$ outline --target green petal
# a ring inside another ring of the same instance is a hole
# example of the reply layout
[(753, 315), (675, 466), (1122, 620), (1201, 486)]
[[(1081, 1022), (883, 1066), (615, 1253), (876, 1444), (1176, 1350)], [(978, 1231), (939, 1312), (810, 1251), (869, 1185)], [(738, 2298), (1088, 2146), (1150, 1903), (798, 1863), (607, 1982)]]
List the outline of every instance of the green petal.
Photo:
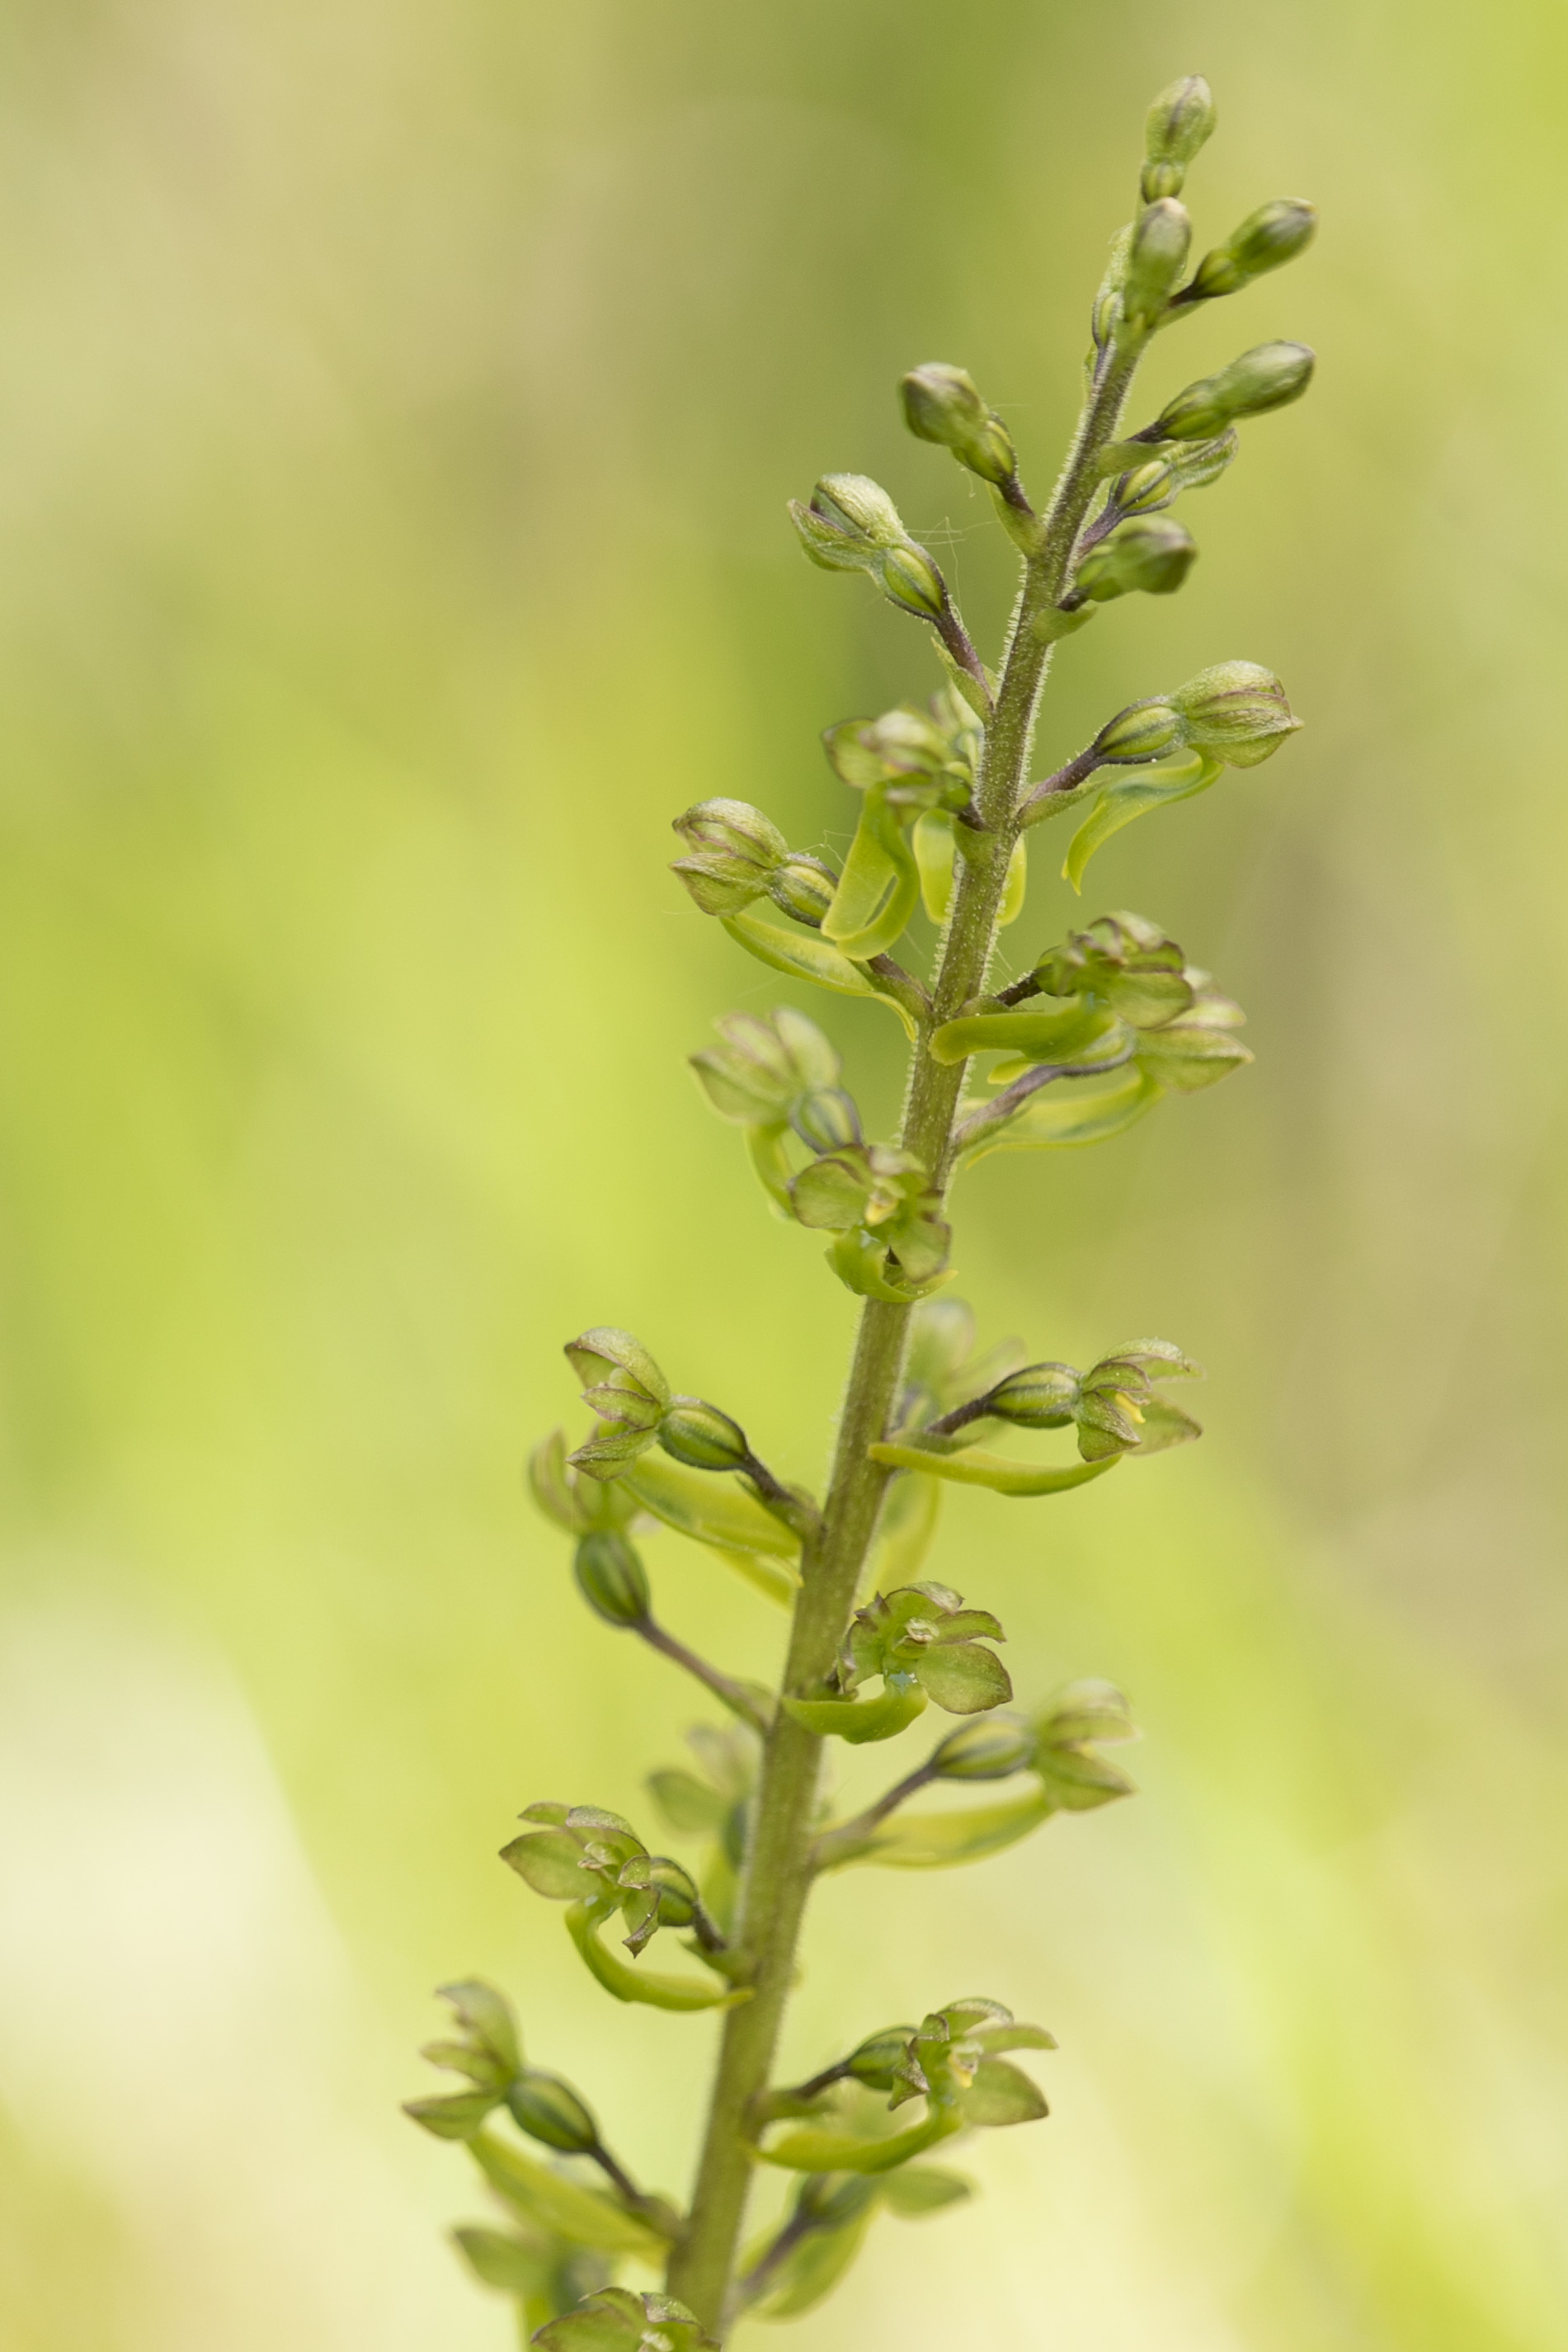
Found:
[(797, 1722), (818, 1736), (841, 1738), (850, 1744), (865, 1744), (894, 1737), (916, 1718), (926, 1704), (925, 1693), (917, 1686), (906, 1690), (886, 1689), (876, 1700), (851, 1699), (800, 1700), (787, 1696), (781, 1701), (785, 1711)]
[(1224, 771), (1221, 762), (1196, 751), (1166, 764), (1121, 771), (1103, 790), (1089, 817), (1074, 835), (1061, 871), (1080, 893), (1083, 873), (1097, 849), (1114, 834), (1152, 809), (1196, 795), (1212, 785)]
[(914, 1470), (957, 1483), (985, 1486), (1000, 1494), (1014, 1496), (1042, 1496), (1064, 1491), (1084, 1484), (1114, 1467), (1119, 1455), (1099, 1462), (1077, 1464), (1060, 1468), (1037, 1466), (977, 1448), (956, 1455), (936, 1455), (911, 1446), (877, 1443), (867, 1449), (870, 1458), (889, 1467)]
[(575, 1904), (566, 1913), (566, 1926), (573, 1942), (591, 1973), (605, 1990), (622, 2001), (650, 2005), (669, 2011), (686, 2011), (733, 2006), (751, 1997), (749, 1987), (728, 1990), (692, 1978), (674, 1976), (645, 1970), (622, 1960), (603, 1945), (583, 1904)]
[(789, 2168), (811, 2172), (849, 2171), (872, 2174), (890, 2170), (962, 2127), (962, 2118), (950, 2111), (936, 2110), (919, 2126), (887, 2138), (863, 2138), (828, 2130), (805, 2130), (789, 2133), (771, 2148), (760, 2151), (765, 2161)]

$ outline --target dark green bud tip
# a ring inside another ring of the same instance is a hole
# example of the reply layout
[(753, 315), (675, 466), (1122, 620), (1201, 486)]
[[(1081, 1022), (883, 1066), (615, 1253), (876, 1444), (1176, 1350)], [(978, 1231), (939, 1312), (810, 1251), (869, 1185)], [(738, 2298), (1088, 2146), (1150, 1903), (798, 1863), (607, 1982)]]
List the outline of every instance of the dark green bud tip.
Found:
[(659, 1423), (658, 1437), (663, 1449), (676, 1460), (698, 1470), (720, 1472), (746, 1469), (753, 1459), (745, 1434), (738, 1423), (712, 1404), (695, 1397), (679, 1396), (673, 1399)]
[(938, 1780), (984, 1780), (1006, 1778), (1028, 1766), (1034, 1754), (1035, 1734), (1029, 1725), (1008, 1716), (995, 1714), (962, 1724), (938, 1745), (930, 1760), (930, 1769)]
[(569, 2154), (589, 2154), (600, 2145), (598, 2126), (590, 2109), (570, 2084), (548, 2074), (528, 2070), (519, 2076), (509, 2088), (507, 2104), (522, 2132), (550, 2147)]
[(868, 2037), (844, 2063), (844, 2072), (852, 2079), (872, 2089), (886, 2091), (893, 2089), (902, 2068), (907, 2063), (909, 2044), (915, 2029), (911, 2026), (895, 2026)]
[(911, 541), (888, 551), (883, 559), (878, 578), (883, 593), (891, 602), (922, 618), (934, 621), (942, 617), (946, 602), (942, 575), (926, 551)]
[(1235, 767), (1252, 767), (1271, 756), (1301, 724), (1291, 712), (1278, 677), (1255, 664), (1237, 661), (1214, 666), (1200, 673), (1171, 698), (1191, 745)]
[(1185, 740), (1180, 714), (1167, 702), (1155, 699), (1127, 707), (1101, 730), (1092, 747), (1100, 764), (1137, 762), (1149, 759)]
[(673, 821), (673, 828), (686, 845), (688, 854), (672, 866), (704, 913), (723, 916), (740, 912), (770, 887), (772, 875), (789, 853), (784, 837), (761, 811), (739, 800), (715, 798), (697, 803)]
[(858, 1110), (852, 1097), (842, 1088), (825, 1088), (801, 1097), (791, 1110), (790, 1126), (813, 1152), (827, 1153), (844, 1146), (862, 1143), (863, 1137)]
[(1196, 273), (1190, 291), (1190, 299), (1206, 299), (1235, 293), (1254, 278), (1293, 259), (1311, 244), (1318, 226), (1317, 208), (1302, 199), (1279, 199), (1263, 205), (1244, 220), (1224, 243), (1205, 256)]
[(907, 428), (918, 437), (949, 448), (960, 463), (997, 487), (1011, 479), (1016, 472), (1016, 456), (1009, 435), (984, 400), (966, 370), (935, 362), (915, 369), (903, 378), (900, 390)]
[(647, 1622), (651, 1611), (651, 1591), (638, 1551), (624, 1536), (615, 1531), (588, 1534), (578, 1545), (574, 1559), (574, 1575), (584, 1598), (598, 1615), (607, 1622), (622, 1627), (634, 1627)]
[(1074, 584), (1076, 601), (1106, 602), (1129, 593), (1168, 593), (1179, 588), (1197, 556), (1197, 546), (1184, 526), (1164, 515), (1135, 518), (1122, 525), (1082, 560)]
[(1072, 1420), (1079, 1395), (1080, 1384), (1077, 1373), (1069, 1366), (1054, 1361), (1031, 1365), (1009, 1375), (989, 1392), (985, 1402), (988, 1413), (1020, 1427), (1051, 1429), (1065, 1426)]
[(1145, 158), (1140, 188), (1145, 204), (1180, 194), (1187, 168), (1215, 129), (1217, 114), (1209, 85), (1202, 76), (1187, 76), (1176, 81), (1161, 93), (1149, 110), (1145, 133)]
[(1315, 364), (1315, 354), (1309, 347), (1290, 341), (1274, 341), (1252, 348), (1215, 375), (1188, 385), (1168, 404), (1154, 425), (1139, 437), (1149, 441), (1207, 439), (1220, 434), (1236, 420), (1266, 413), (1296, 400), (1307, 390)]
[(1150, 322), (1161, 310), (1176, 286), (1185, 267), (1191, 239), (1191, 222), (1186, 208), (1173, 198), (1165, 197), (1147, 205), (1134, 225), (1123, 293), (1124, 315), (1132, 325)]

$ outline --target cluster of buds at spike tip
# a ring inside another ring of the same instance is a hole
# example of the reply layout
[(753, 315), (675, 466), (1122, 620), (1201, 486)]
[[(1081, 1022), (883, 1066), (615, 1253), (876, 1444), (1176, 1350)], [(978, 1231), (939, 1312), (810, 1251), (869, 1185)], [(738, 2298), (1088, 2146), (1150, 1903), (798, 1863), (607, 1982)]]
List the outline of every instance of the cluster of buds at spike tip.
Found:
[(1154, 1394), (1155, 1381), (1202, 1377), (1201, 1370), (1168, 1341), (1142, 1339), (1112, 1350), (1083, 1373), (1056, 1360), (1033, 1363), (1006, 1376), (985, 1393), (932, 1424), (925, 1435), (946, 1436), (987, 1420), (1031, 1430), (1076, 1429), (1079, 1452), (1085, 1461), (1096, 1461), (1130, 1451), (1157, 1452), (1200, 1434), (1198, 1424), (1178, 1408)]
[(686, 845), (687, 854), (671, 865), (702, 912), (722, 918), (738, 914), (764, 895), (793, 919), (817, 929), (831, 900), (838, 878), (831, 868), (815, 856), (789, 849), (783, 835), (760, 810), (739, 800), (717, 797), (697, 803), (673, 821), (673, 828)]
[(904, 418), (910, 432), (923, 440), (947, 447), (961, 465), (999, 490), (1017, 481), (1017, 457), (1010, 436), (964, 368), (932, 362), (914, 369), (903, 378), (900, 388)]
[(877, 1597), (856, 1612), (849, 1626), (837, 1670), (837, 1686), (846, 1695), (880, 1675), (890, 1688), (915, 1685), (945, 1712), (970, 1717), (1007, 1703), (1013, 1692), (1006, 1668), (984, 1643), (1006, 1640), (999, 1622), (988, 1612), (965, 1608), (962, 1595), (939, 1582), (921, 1581)]
[(860, 475), (834, 474), (820, 479), (808, 506), (790, 500), (789, 509), (807, 556), (825, 569), (865, 571), (893, 604), (929, 622), (942, 622), (948, 611), (947, 592), (941, 572), (927, 551), (909, 536), (890, 497), (873, 480)]
[(1216, 128), (1217, 113), (1209, 85), (1202, 76), (1189, 76), (1174, 82), (1154, 101), (1146, 120), (1145, 153), (1139, 190), (1145, 205), (1181, 194), (1187, 169)]
[(1294, 259), (1310, 246), (1318, 226), (1316, 207), (1301, 199), (1276, 199), (1260, 207), (1238, 226), (1223, 243), (1205, 255), (1187, 287), (1184, 288), (1177, 300), (1184, 306), (1233, 294), (1258, 278)]

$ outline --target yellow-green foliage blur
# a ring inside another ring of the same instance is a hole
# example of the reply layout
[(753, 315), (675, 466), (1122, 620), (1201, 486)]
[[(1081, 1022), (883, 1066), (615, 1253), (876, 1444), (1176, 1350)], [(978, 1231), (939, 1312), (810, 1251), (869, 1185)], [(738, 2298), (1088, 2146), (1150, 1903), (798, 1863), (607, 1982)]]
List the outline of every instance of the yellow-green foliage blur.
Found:
[[(1048, 1504), (959, 1497), (933, 1567), (1005, 1620), (1020, 1698), (1084, 1673), (1122, 1682), (1146, 1726), (1137, 1798), (947, 1879), (850, 1873), (821, 1895), (789, 2045), (803, 2072), (851, 2034), (975, 1990), (1051, 2026), (1051, 2122), (977, 2147), (978, 2202), (876, 2239), (853, 2281), (794, 2338), (828, 2352), (1002, 2344), (1115, 2352), (1550, 2352), (1568, 2333), (1562, 1437), (1568, 955), (1563, 922), (1568, 22), (1547, 3), (1012, 0), (13, 0), (0, 29), (0, 1007), (5, 1595), (0, 1623), (0, 2341), (25, 2352), (501, 2352), (508, 2313), (466, 2281), (441, 2231), (485, 2210), (463, 2159), (403, 2122), (441, 1979), (483, 1970), (517, 1998), (533, 2059), (580, 2081), (639, 2170), (685, 2185), (712, 2024), (609, 2004), (496, 1850), (541, 1796), (647, 1812), (641, 1774), (676, 1757), (691, 1693), (586, 1613), (519, 1478), (528, 1443), (578, 1410), (559, 1342), (589, 1321), (625, 1323), (794, 1477), (819, 1477), (853, 1314), (812, 1236), (778, 1223), (684, 1067), (716, 1013), (781, 1001), (665, 874), (672, 815), (707, 793), (756, 799), (801, 844), (841, 850), (852, 819), (817, 731), (937, 682), (918, 628), (799, 555), (783, 502), (835, 467), (882, 478), (995, 645), (1010, 571), (983, 495), (898, 424), (896, 377), (928, 358), (967, 364), (1045, 481), (1071, 422), (1091, 293), (1133, 191), (1145, 106), (1178, 72), (1211, 77), (1221, 126), (1188, 184), (1201, 248), (1266, 197), (1311, 195), (1325, 225), (1308, 259), (1158, 344), (1152, 394), (1277, 334), (1321, 351), (1310, 399), (1250, 427), (1231, 476), (1186, 509), (1202, 560), (1178, 599), (1129, 599), (1058, 656), (1040, 748), (1054, 765), (1121, 705), (1232, 656), (1276, 667), (1306, 726), (1276, 761), (1117, 839), (1073, 902), (1040, 843), (1021, 942), (1116, 905), (1152, 915), (1248, 1005), (1257, 1067), (1095, 1154), (994, 1160), (959, 1192), (957, 1266), (987, 1331), (1081, 1363), (1134, 1331), (1169, 1335), (1208, 1366), (1203, 1445)], [(772, 1668), (780, 1621), (667, 1537), (648, 1550), (664, 1613), (744, 1672)], [(880, 1010), (816, 1002), (879, 1129), (895, 1108), (897, 1033)]]

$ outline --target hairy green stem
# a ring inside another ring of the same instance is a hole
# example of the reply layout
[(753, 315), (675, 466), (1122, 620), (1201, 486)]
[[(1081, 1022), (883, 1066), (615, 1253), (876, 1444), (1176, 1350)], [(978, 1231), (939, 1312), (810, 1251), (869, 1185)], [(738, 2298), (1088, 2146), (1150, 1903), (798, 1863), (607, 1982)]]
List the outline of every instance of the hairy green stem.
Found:
[[(724, 2329), (752, 2169), (749, 2123), (757, 2095), (765, 2089), (795, 1968), (796, 1947), (812, 1875), (812, 1815), (820, 1780), (822, 1741), (779, 1711), (766, 1743), (736, 1939), (751, 1961), (752, 1998), (727, 2013), (690, 2218), (669, 2266), (668, 2287), (716, 2335)], [(1099, 457), (1115, 432), (1136, 353), (1113, 351), (1101, 356), (1066, 463), (1044, 519), (1038, 551), (1025, 564), (975, 796), (982, 830), (966, 830), (962, 866), (932, 998), (931, 1024), (948, 1020), (985, 985), (1031, 749), (1035, 712), (1051, 648), (1035, 624), (1059, 603), (1099, 476)], [(866, 1452), (890, 1426), (907, 1338), (909, 1307), (870, 1299), (862, 1314), (821, 1527), (806, 1547), (782, 1689), (810, 1696), (831, 1670), (849, 1622), (889, 1475)], [(914, 1055), (901, 1140), (945, 1191), (951, 1171), (954, 1120), (967, 1066), (939, 1065), (925, 1049), (925, 1029)]]

